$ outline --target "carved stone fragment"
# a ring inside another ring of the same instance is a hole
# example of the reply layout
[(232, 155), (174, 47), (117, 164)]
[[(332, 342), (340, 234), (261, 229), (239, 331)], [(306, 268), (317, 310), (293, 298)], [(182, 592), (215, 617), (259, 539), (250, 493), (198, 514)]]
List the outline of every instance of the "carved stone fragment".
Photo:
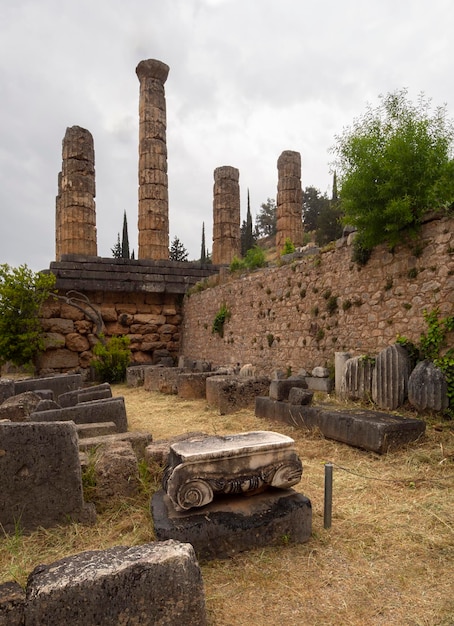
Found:
[(441, 411), (448, 408), (449, 402), (447, 391), (447, 382), (445, 376), (442, 371), (438, 368), (430, 360), (425, 360), (417, 364), (411, 374), (408, 383), (408, 394), (409, 402), (419, 410), (430, 410)]
[(257, 431), (228, 436), (217, 436), (203, 437), (175, 443), (171, 446), (168, 465), (164, 473), (163, 487), (177, 510), (185, 510), (206, 505), (211, 502), (216, 494), (251, 494), (259, 492), (271, 486), (286, 489), (300, 481), (302, 473), (302, 464), (295, 450), (294, 442), (290, 437), (270, 431)]
[(375, 360), (362, 356), (349, 358), (345, 364), (344, 372), (341, 389), (342, 394), (348, 398), (353, 400), (357, 399), (366, 401), (371, 399), (372, 391), (372, 378), (375, 364)]
[(408, 381), (411, 369), (410, 357), (405, 349), (397, 343), (386, 348), (379, 353), (376, 359), (372, 380), (372, 399), (380, 408), (392, 410), (403, 404), (407, 397)]

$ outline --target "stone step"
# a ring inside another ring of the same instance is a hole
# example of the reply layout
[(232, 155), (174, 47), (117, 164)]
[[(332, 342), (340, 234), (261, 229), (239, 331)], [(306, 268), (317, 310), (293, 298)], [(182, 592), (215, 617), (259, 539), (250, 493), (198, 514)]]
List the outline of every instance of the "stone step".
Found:
[(117, 433), (117, 428), (115, 422), (96, 422), (98, 423), (76, 424), (76, 429), (79, 439), (84, 439), (107, 435), (113, 434)]
[(116, 397), (84, 402), (75, 406), (51, 410), (37, 412), (30, 414), (30, 421), (44, 422), (45, 421), (72, 421), (78, 424), (105, 422), (114, 422), (119, 432), (127, 432), (127, 420), (125, 404), (123, 397)]
[(146, 446), (150, 444), (152, 440), (152, 436), (151, 433), (134, 431), (135, 432), (125, 432), (87, 438), (79, 440), (79, 452), (88, 452), (95, 449), (100, 446), (106, 444), (124, 441), (129, 441), (131, 444), (136, 456), (139, 460), (144, 459)]
[(268, 397), (256, 397), (255, 414), (258, 417), (281, 421), (300, 428), (311, 429), (317, 428), (327, 438), (342, 442), (352, 446), (382, 454), (390, 450), (416, 440), (425, 433), (425, 422), (412, 418), (407, 418), (383, 412), (354, 409), (341, 409), (324, 406), (301, 406), (273, 400)]

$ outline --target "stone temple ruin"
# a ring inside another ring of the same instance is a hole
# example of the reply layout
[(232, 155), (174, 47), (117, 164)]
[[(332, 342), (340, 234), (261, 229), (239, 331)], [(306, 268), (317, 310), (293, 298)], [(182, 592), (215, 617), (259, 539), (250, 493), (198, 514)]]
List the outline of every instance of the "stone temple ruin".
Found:
[[(339, 410), (312, 404), (314, 392), (332, 393), (334, 383), (326, 366), (284, 374), (269, 360), (273, 374), (263, 372), (255, 361), (220, 366), (204, 356), (195, 361), (190, 355), (195, 348), (184, 344), (183, 298), (190, 287), (209, 278), (240, 253), (240, 212), (239, 171), (230, 165), (214, 169), (213, 208), (213, 265), (168, 261), (169, 232), (165, 85), (170, 67), (156, 59), (139, 62), (136, 71), (140, 83), (139, 136), (138, 260), (104, 259), (97, 256), (94, 143), (89, 131), (76, 126), (66, 129), (56, 203), (56, 261), (51, 263), (59, 298), (46, 303), (41, 313), (46, 349), (38, 364), (41, 377), (22, 381), (0, 380), (0, 523), (6, 532), (13, 532), (19, 522), (26, 531), (71, 519), (92, 523), (96, 513), (83, 497), (81, 470), (96, 453), (97, 502), (134, 495), (139, 483), (139, 463), (166, 465), (163, 483), (149, 505), (158, 542), (148, 545), (83, 553), (34, 570), (24, 591), (14, 583), (0, 584), (0, 623), (28, 626), (57, 620), (70, 624), (135, 622), (143, 624), (206, 624), (203, 585), (197, 559), (225, 558), (247, 548), (279, 543), (284, 536), (297, 543), (309, 541), (312, 529), (311, 501), (293, 488), (300, 480), (303, 469), (292, 439), (270, 430), (221, 437), (189, 432), (171, 441), (154, 442), (150, 433), (129, 432), (124, 398), (113, 396), (109, 385), (90, 385), (92, 349), (100, 336), (128, 335), (131, 341), (132, 363), (127, 372), (127, 384), (186, 398), (204, 398), (222, 414), (253, 407), (256, 416), (306, 429), (316, 428), (326, 437), (379, 454), (417, 439), (424, 433), (425, 423), (379, 411)], [(388, 346), (373, 360), (335, 351), (335, 392), (352, 399), (373, 399), (379, 409), (395, 410), (408, 396), (418, 409), (446, 409), (446, 382), (427, 364), (413, 368), (399, 346)], [(300, 246), (303, 240), (300, 153), (286, 150), (278, 158), (277, 247), (282, 249), (287, 239)], [(237, 299), (246, 302), (252, 326), (263, 319), (273, 323), (272, 305), (253, 319), (254, 300), (264, 301), (266, 292), (257, 278), (258, 299), (240, 292)], [(203, 336), (198, 346), (216, 341), (215, 350), (221, 354), (239, 338), (232, 335), (222, 339)], [(274, 301), (280, 302), (291, 297), (291, 269)], [(200, 332), (210, 332), (203, 300), (195, 321)], [(280, 341), (267, 329), (269, 350)], [(300, 302), (307, 293), (301, 279), (297, 289)], [(286, 306), (293, 317), (300, 308)], [(316, 336), (319, 332), (318, 322), (311, 321)]]

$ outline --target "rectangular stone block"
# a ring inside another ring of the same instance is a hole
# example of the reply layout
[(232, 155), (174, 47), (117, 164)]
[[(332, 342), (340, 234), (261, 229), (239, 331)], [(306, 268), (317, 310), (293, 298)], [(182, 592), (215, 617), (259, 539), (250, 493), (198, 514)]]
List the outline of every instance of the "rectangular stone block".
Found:
[(107, 445), (118, 442), (126, 441), (130, 443), (138, 460), (144, 459), (147, 446), (152, 442), (152, 435), (149, 433), (134, 431), (129, 432), (106, 434), (99, 436), (94, 436), (80, 439), (79, 444), (79, 450), (82, 452), (86, 452), (97, 448), (103, 445)]
[(206, 398), (208, 404), (218, 409), (221, 415), (232, 413), (240, 409), (254, 406), (256, 397), (268, 392), (270, 381), (268, 377), (246, 379), (233, 376), (212, 376), (206, 379)]
[(291, 388), (300, 388), (307, 389), (308, 386), (305, 378), (290, 377), (292, 378), (273, 380), (271, 381), (269, 391), (269, 395), (271, 399), (276, 400), (282, 401), (287, 400)]
[(69, 516), (80, 520), (89, 515), (89, 511), (83, 501), (83, 497), (77, 435), (75, 426), (72, 422), (34, 423), (5, 422), (0, 425), (0, 523), (7, 532), (14, 532), (16, 525), (25, 530), (32, 530), (39, 526), (50, 526), (67, 521)]
[(112, 393), (110, 383), (103, 383), (89, 387), (78, 389), (64, 393), (58, 396), (57, 403), (63, 408), (77, 405), (80, 402), (85, 402), (99, 399), (112, 398)]
[(312, 391), (316, 391), (328, 393), (331, 393), (334, 387), (334, 381), (329, 378), (322, 378), (309, 376), (305, 379), (307, 383), (307, 388)]
[(190, 373), (183, 373), (178, 376), (177, 383), (177, 394), (180, 398), (187, 399), (198, 399), (206, 397), (206, 382), (207, 378), (213, 375), (211, 372), (192, 372)]
[(179, 541), (186, 541), (192, 544), (199, 559), (227, 558), (245, 550), (270, 545), (280, 545), (284, 541), (292, 543), (303, 543), (310, 539), (312, 528), (312, 510), (310, 500), (291, 489), (280, 491), (268, 491), (251, 497), (241, 496), (233, 496), (212, 502), (201, 509), (177, 512), (168, 496), (161, 490), (153, 496), (151, 506), (155, 532), (160, 541), (172, 538)]
[(62, 394), (82, 387), (82, 374), (64, 374), (54, 376), (39, 378), (31, 378), (15, 382), (15, 395), (28, 391), (32, 391), (46, 389), (52, 389), (55, 399)]
[(157, 391), (168, 394), (177, 394), (177, 386), (178, 376), (184, 371), (177, 367), (162, 367), (157, 365), (146, 368), (144, 376), (144, 389), (148, 391)]
[(95, 422), (115, 422), (118, 432), (127, 432), (127, 420), (125, 404), (123, 396), (122, 397), (111, 398), (81, 403), (75, 406), (31, 413), (30, 417), (30, 421), (41, 422), (66, 421), (71, 420), (77, 424), (81, 424)]
[(343, 410), (312, 406), (298, 406), (261, 397), (256, 403), (255, 413), (257, 417), (269, 418), (274, 411), (274, 419), (299, 427), (309, 429), (318, 428), (325, 437), (345, 443), (349, 445), (381, 454), (416, 440), (425, 432), (425, 422), (411, 418), (407, 418), (378, 411), (356, 410)]
[(107, 626), (126, 624), (148, 626), (161, 626), (175, 624), (182, 626), (206, 626), (205, 600), (202, 577), (192, 546), (174, 541), (151, 543), (133, 547), (119, 546), (103, 551), (89, 551), (57, 561), (49, 565), (38, 566), (30, 575), (27, 586), (27, 601), (25, 611), (25, 623), (29, 626), (57, 625), (74, 626), (88, 625)]

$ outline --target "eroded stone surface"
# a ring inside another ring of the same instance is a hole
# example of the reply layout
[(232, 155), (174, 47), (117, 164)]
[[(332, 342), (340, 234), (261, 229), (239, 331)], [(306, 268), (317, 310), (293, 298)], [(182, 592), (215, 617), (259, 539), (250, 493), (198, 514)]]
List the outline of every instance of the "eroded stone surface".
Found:
[(64, 624), (68, 626), (94, 625), (103, 626), (126, 624), (145, 626), (163, 626), (173, 624), (181, 626), (206, 625), (205, 602), (202, 577), (192, 545), (171, 540), (132, 547), (119, 546), (103, 551), (89, 551), (57, 561), (47, 566), (38, 566), (29, 577), (27, 588), (27, 602), (25, 612), (25, 623), (29, 626), (42, 626), (46, 624)]
[(375, 365), (372, 378), (372, 399), (380, 408), (392, 410), (403, 404), (407, 397), (408, 385), (408, 381), (411, 370), (410, 358), (406, 350), (401, 345), (395, 344), (386, 348), (379, 353), (375, 361)]
[(426, 360), (417, 364), (410, 375), (408, 383), (408, 399), (411, 404), (421, 411), (429, 409), (430, 410), (441, 411), (448, 408), (449, 402), (447, 392), (448, 390), (446, 378), (442, 371), (434, 365), (431, 361)]
[(302, 464), (295, 450), (295, 443), (290, 437), (270, 431), (255, 431), (236, 435), (201, 437), (171, 444), (169, 459), (163, 480), (164, 489), (178, 510), (184, 510), (205, 505), (212, 501), (215, 494), (233, 494), (252, 493), (271, 487), (277, 487), (286, 489), (300, 481), (302, 472)]

